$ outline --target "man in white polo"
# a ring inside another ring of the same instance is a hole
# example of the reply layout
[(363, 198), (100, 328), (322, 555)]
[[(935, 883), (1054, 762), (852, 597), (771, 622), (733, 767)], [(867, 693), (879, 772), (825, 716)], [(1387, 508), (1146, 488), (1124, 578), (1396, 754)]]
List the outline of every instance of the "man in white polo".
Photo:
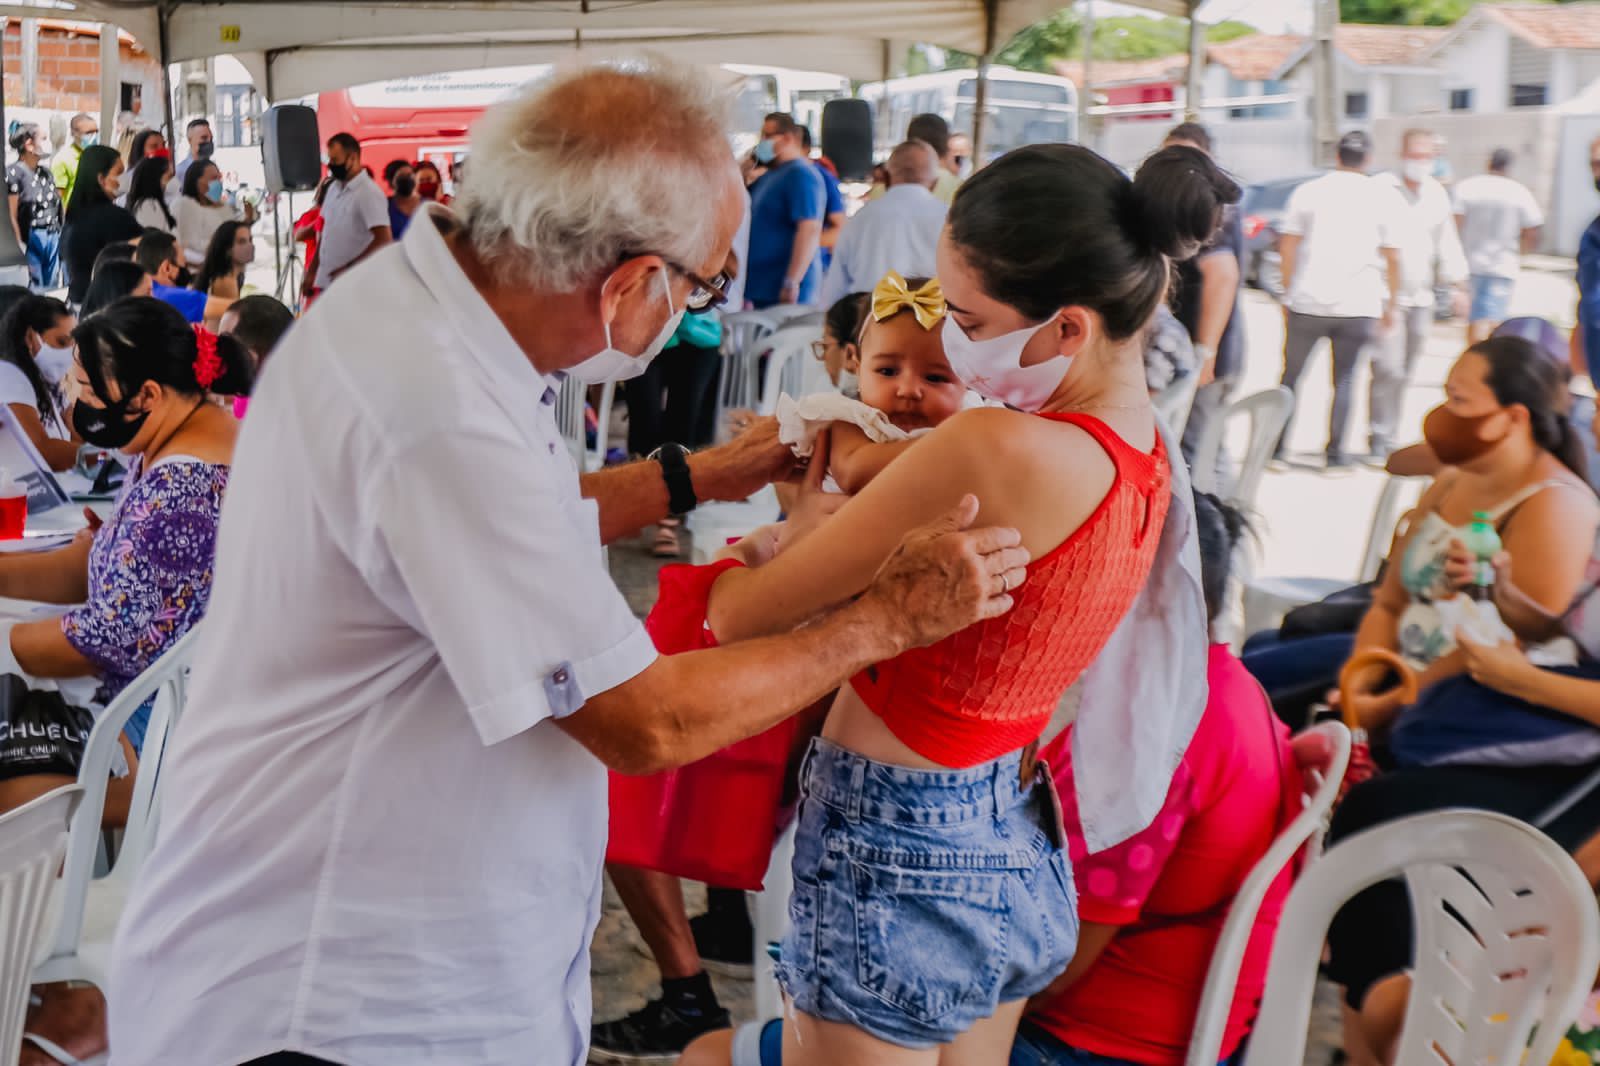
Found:
[(823, 282), (820, 304), (824, 309), (850, 293), (870, 292), (879, 279), (892, 269), (906, 277), (919, 276), (931, 277), (936, 272), (936, 251), (949, 208), (932, 193), (941, 172), (939, 159), (932, 147), (920, 141), (906, 141), (892, 150), (886, 164), (891, 184), (883, 196), (864, 205), (843, 231)]
[(684, 311), (715, 307), (745, 194), (726, 139), (722, 91), (696, 71), (644, 64), (571, 70), (485, 113), (474, 130), (471, 179), (455, 217), (437, 207), (409, 227), (403, 243), (353, 270), (286, 336), (263, 377), (238, 447), (219, 539), (216, 579), (186, 708), (163, 778), (162, 832), (123, 913), (108, 996), (116, 1065), (579, 1066), (591, 1027), (588, 944), (598, 918), (606, 821), (606, 767), (637, 774), (686, 763), (772, 725), (871, 664), (1008, 609), (1026, 559), (1014, 530), (966, 531), (976, 500), (908, 540), (862, 596), (791, 634), (681, 656), (659, 657), (602, 565), (601, 543), (707, 498), (739, 498), (790, 465), (770, 423), (732, 445), (691, 456), (665, 448), (656, 459), (580, 478), (558, 431), (553, 406), (564, 372), (585, 381), (633, 376), (664, 344)]
[(316, 291), (325, 290), (341, 274), (393, 241), (386, 197), (363, 167), (359, 142), (352, 134), (341, 132), (330, 138), (327, 145), (329, 175), (334, 179), (326, 192), (321, 209), (324, 225), (318, 242), (315, 284)]

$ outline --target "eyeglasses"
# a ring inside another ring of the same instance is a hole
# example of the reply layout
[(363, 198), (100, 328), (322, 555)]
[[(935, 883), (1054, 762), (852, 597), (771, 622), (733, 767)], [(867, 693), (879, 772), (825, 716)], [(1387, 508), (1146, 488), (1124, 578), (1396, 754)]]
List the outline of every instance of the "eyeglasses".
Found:
[(701, 314), (726, 304), (729, 299), (727, 290), (734, 276), (726, 270), (720, 271), (709, 282), (687, 267), (666, 256), (650, 252), (625, 253), (620, 261), (653, 254), (668, 266), (693, 283), (695, 287), (685, 301), (685, 309), (691, 314)]
[(829, 345), (825, 340), (816, 340), (811, 343), (810, 347), (814, 358), (819, 361), (825, 361)]

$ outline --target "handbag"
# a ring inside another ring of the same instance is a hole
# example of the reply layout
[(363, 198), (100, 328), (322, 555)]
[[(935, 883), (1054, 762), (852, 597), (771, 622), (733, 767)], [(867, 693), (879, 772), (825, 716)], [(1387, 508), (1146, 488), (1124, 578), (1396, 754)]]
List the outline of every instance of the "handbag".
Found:
[(1343, 588), (1318, 601), (1293, 608), (1285, 614), (1280, 627), (1280, 635), (1284, 638), (1347, 633), (1354, 634), (1372, 603), (1380, 577), (1376, 580)]
[[(791, 754), (800, 742), (805, 715), (798, 715), (687, 766), (646, 776), (609, 775), (610, 823), (606, 862), (654, 870), (724, 888), (760, 890), (768, 866), (784, 802), (785, 783), (790, 775)], [(726, 561), (706, 566), (670, 565), (659, 572), (660, 596), (645, 624), (660, 652), (670, 654), (716, 646), (704, 620), (711, 586), (719, 574), (736, 564)]]
[(8, 673), (0, 676), (0, 781), (39, 773), (77, 778), (88, 738), (96, 720), (89, 710), (69, 704), (59, 692), (34, 689), (23, 676)]

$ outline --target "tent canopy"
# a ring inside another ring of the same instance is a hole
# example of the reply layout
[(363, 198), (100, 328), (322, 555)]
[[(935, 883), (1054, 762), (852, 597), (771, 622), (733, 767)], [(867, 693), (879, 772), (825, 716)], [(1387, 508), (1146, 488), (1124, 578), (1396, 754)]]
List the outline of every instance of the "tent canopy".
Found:
[[(168, 63), (233, 53), (246, 65), (269, 100), (285, 100), (367, 81), (461, 69), (558, 61), (578, 53), (603, 58), (649, 49), (691, 62), (745, 62), (830, 71), (863, 80), (884, 77), (909, 41), (980, 54), (996, 49), (1015, 34), (1059, 9), (1062, 0), (477, 0), (465, 3), (372, 0), (327, 3), (320, 0), (50, 0), (15, 2), (0, 4), (4, 14), (115, 22)], [(1163, 14), (1188, 15), (1187, 0), (1139, 0), (1138, 5)]]

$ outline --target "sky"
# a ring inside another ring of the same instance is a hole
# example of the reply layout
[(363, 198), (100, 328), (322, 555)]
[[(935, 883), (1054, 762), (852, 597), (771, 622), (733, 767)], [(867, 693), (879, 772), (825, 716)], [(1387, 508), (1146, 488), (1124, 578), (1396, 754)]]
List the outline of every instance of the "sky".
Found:
[[(1311, 0), (1207, 0), (1198, 13), (1204, 22), (1214, 23), (1236, 18), (1246, 22), (1267, 33), (1309, 33), (1312, 20)], [(1111, 15), (1137, 15), (1150, 13), (1137, 8), (1104, 0), (1096, 0), (1094, 7), (1096, 14)]]

